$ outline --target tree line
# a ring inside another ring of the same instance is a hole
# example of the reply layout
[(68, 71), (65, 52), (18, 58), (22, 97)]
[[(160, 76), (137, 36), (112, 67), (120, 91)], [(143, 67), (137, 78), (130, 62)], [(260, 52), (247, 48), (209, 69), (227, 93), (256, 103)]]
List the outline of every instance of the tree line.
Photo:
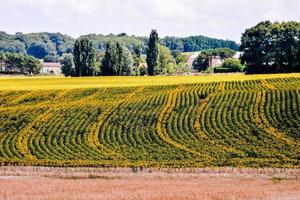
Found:
[(174, 74), (175, 72), (188, 71), (188, 66), (182, 62), (177, 62), (172, 55), (170, 49), (160, 44), (160, 40), (156, 30), (152, 30), (148, 41), (146, 58), (142, 57), (142, 50), (141, 46), (134, 46), (131, 51), (120, 43), (119, 42), (109, 41), (106, 45), (106, 49), (104, 54), (100, 56), (96, 56), (96, 51), (91, 40), (85, 37), (81, 37), (76, 40), (73, 51), (73, 54), (64, 54), (61, 60), (62, 72), (67, 76), (93, 76), (97, 75), (110, 76), (132, 76), (145, 75)]
[[(15, 34), (11, 35), (4, 32), (0, 32), (0, 51), (15, 53), (28, 54), (33, 56), (39, 59), (43, 59), (47, 62), (55, 62), (59, 60), (63, 54), (72, 53), (74, 44), (76, 40), (70, 36), (59, 33), (49, 33), (45, 32), (24, 34), (19, 32)], [(196, 51), (209, 48), (213, 48), (226, 47), (234, 49), (238, 49), (238, 45), (233, 41), (223, 40), (201, 36), (192, 36), (194, 37), (180, 38), (170, 37), (160, 38), (160, 44), (169, 48), (173, 52), (187, 52)], [(96, 54), (102, 54), (106, 49), (106, 44), (109, 42), (115, 42), (125, 47), (132, 52), (136, 46), (139, 46), (142, 54), (146, 53), (149, 37), (144, 37), (132, 36), (125, 33), (115, 35), (115, 34), (104, 35), (100, 34), (90, 34), (82, 36), (92, 41), (93, 45), (96, 50)]]
[(288, 22), (279, 22), (271, 23), (270, 21), (266, 21), (260, 23), (255, 26), (248, 29), (243, 33), (241, 40), (241, 44), (240, 49), (243, 53), (241, 57), (242, 63), (247, 64), (247, 73), (266, 73), (285, 72), (300, 71), (300, 23), (292, 21)]

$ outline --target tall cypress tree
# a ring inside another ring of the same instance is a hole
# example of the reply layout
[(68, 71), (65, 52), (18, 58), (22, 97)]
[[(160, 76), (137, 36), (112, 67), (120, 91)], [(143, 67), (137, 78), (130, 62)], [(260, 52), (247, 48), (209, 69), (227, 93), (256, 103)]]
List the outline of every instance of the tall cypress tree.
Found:
[(78, 38), (75, 43), (73, 52), (74, 56), (75, 71), (75, 75), (78, 76), (90, 76), (94, 75), (95, 69), (95, 48), (94, 48), (92, 43), (89, 39), (85, 38)]
[(158, 34), (156, 30), (152, 30), (150, 35), (147, 52), (147, 59), (146, 59), (148, 67), (148, 74), (152, 76), (156, 74), (157, 68), (159, 65), (159, 38)]
[(117, 42), (116, 45), (116, 58), (117, 62), (116, 67), (117, 71), (116, 69), (116, 75), (118, 76), (122, 75), (123, 72), (124, 62), (123, 63), (124, 57), (123, 48), (120, 44), (120, 43)]

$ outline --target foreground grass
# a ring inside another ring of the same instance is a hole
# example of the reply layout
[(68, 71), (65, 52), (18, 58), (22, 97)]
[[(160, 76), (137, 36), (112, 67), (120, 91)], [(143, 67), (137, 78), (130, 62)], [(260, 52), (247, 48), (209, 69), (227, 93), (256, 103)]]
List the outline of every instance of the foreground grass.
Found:
[(262, 79), (279, 78), (300, 77), (300, 73), (294, 73), (290, 74), (279, 74), (257, 75), (231, 74), (192, 76), (166, 76), (144, 77), (97, 77), (75, 78), (53, 77), (0, 77), (0, 90), (36, 90), (59, 89), (68, 89), (85, 88), (118, 87), (144, 86), (155, 85), (172, 85), (181, 84), (204, 83), (210, 82), (233, 81), (238, 81), (253, 80)]
[(47, 200), (71, 200), (75, 199), (86, 200), (100, 199), (105, 200), (117, 200), (121, 199), (140, 200), (159, 200), (163, 199), (170, 200), (231, 200), (235, 199), (244, 200), (254, 199), (259, 200), (268, 200), (299, 199), (300, 187), (299, 174), (299, 170), (277, 169), (241, 169), (237, 168), (201, 169), (144, 169), (135, 173), (130, 169), (124, 168), (120, 169), (88, 168), (51, 168), (29, 167), (0, 167), (0, 199), (9, 199), (20, 200), (27, 199), (36, 200), (40, 199)]

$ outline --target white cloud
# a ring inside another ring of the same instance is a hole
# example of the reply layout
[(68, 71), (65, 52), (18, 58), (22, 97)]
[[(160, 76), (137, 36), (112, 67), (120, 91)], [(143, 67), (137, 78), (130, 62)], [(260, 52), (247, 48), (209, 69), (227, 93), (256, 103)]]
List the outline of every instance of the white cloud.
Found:
[(2, 31), (6, 31), (12, 33), (19, 31), (24, 32), (29, 32), (46, 31), (66, 33), (75, 36), (88, 33), (115, 33), (126, 32), (130, 34), (144, 35), (148, 35), (151, 28), (156, 28), (161, 35), (171, 35), (182, 36), (203, 34), (208, 36), (238, 40), (244, 29), (255, 24), (260, 21), (269, 19), (273, 21), (292, 20), (300, 21), (300, 1), (296, 0), (229, 0), (225, 1), (221, 0), (115, 0), (8, 0), (0, 0), (0, 26)]

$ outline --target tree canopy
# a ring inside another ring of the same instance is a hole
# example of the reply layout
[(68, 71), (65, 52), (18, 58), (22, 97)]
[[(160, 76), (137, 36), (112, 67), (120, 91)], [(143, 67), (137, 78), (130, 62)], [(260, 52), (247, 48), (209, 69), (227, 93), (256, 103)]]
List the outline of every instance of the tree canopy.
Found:
[(106, 51), (103, 59), (102, 60), (101, 70), (102, 74), (107, 76), (108, 75), (112, 76), (113, 75), (117, 76), (132, 75), (133, 71), (134, 60), (133, 60), (131, 52), (125, 47), (123, 47), (120, 43), (108, 42), (106, 46)]
[(260, 23), (255, 26), (248, 29), (243, 33), (241, 40), (241, 44), (240, 49), (243, 53), (241, 59), (241, 61), (247, 65), (247, 71), (250, 73), (282, 72), (296, 71), (300, 71), (300, 23), (291, 21), (289, 22), (278, 22), (272, 23), (269, 21), (265, 21)]
[(156, 75), (162, 69), (159, 69), (159, 64), (160, 66), (159, 59), (159, 38), (158, 34), (156, 30), (152, 30), (150, 34), (147, 51), (147, 58), (146, 60), (148, 68), (148, 75)]
[[(18, 33), (11, 35), (4, 32), (0, 32), (0, 51), (29, 54), (41, 59), (45, 58), (47, 56), (61, 57), (64, 53), (72, 53), (75, 42), (75, 39), (67, 35), (64, 35), (60, 33), (49, 33), (45, 32), (39, 33), (30, 33), (28, 34)], [(231, 41), (212, 38), (201, 36), (195, 36), (186, 38), (172, 37), (168, 37), (160, 38), (160, 44), (168, 47), (175, 56), (176, 57), (179, 52), (184, 52), (199, 51), (204, 49), (213, 48), (225, 47), (237, 50), (238, 46), (235, 42)], [(117, 35), (111, 34), (107, 35), (97, 34), (90, 34), (82, 36), (91, 40), (97, 53), (106, 51), (106, 44), (109, 42), (116, 42), (133, 52), (135, 47), (139, 46), (142, 54), (146, 54), (149, 37), (128, 36), (125, 32)]]
[(5, 72), (9, 73), (28, 74), (37, 74), (40, 72), (41, 66), (41, 65), (40, 61), (32, 56), (24, 55), (25, 54), (11, 53), (4, 53), (6, 54), (1, 53), (1, 64), (2, 66), (4, 62), (5, 70)]
[(77, 39), (75, 43), (73, 53), (74, 57), (75, 71), (75, 75), (78, 76), (90, 76), (95, 75), (96, 70), (95, 61), (95, 50), (91, 41), (87, 38), (82, 37), (82, 38)]
[(230, 58), (234, 56), (236, 52), (234, 50), (227, 48), (219, 48), (215, 49), (208, 49), (200, 52), (198, 56), (194, 61), (193, 65), (194, 69), (198, 70), (199, 71), (203, 71), (207, 69), (209, 64), (208, 59), (212, 56), (216, 56), (220, 57), (220, 59), (224, 60), (228, 58)]

